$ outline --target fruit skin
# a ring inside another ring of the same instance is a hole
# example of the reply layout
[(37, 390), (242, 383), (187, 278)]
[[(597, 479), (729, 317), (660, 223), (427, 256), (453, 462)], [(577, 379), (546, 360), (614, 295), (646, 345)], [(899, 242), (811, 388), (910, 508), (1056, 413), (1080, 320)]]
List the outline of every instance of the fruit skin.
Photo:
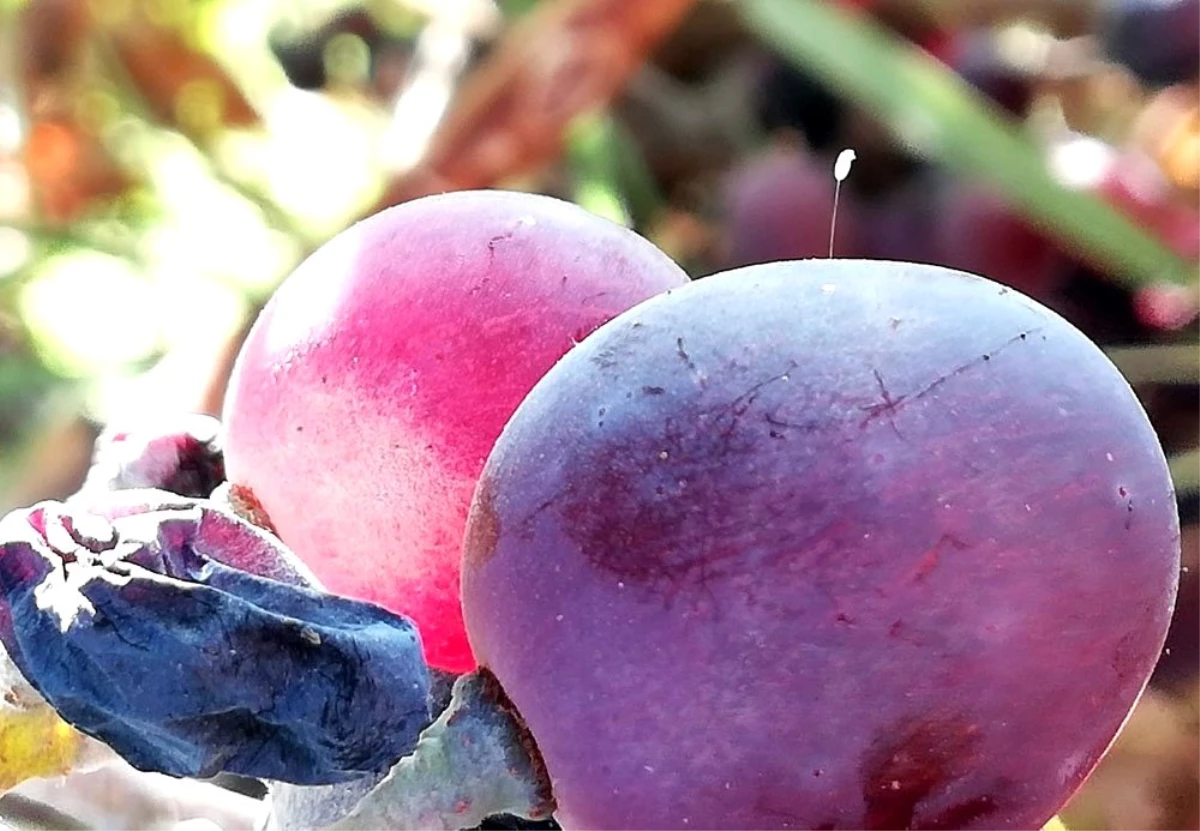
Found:
[(1128, 385), (1098, 349), (1062, 319), (1016, 292), (975, 276), (935, 267), (871, 261), (817, 260), (752, 267), (715, 275), (642, 304), (607, 324), (564, 358), (530, 393), (498, 439), (480, 480), (467, 530), (462, 592), (468, 630), (479, 661), (494, 672), (538, 741), (566, 828), (1039, 828), (1081, 783), (1119, 728), (1156, 662), (1172, 609), (1179, 564), (1178, 522), (1165, 460), (1151, 426)]
[(340, 234), (316, 252), (282, 285), (256, 322), (238, 358), (225, 403), (227, 470), (231, 483), (252, 492), (279, 533), (330, 591), (374, 602), (412, 618), (419, 626), (431, 666), (454, 673), (474, 667), (462, 623), (458, 587), (462, 532), (474, 484), (494, 440), (524, 395), (564, 352), (606, 320), (655, 293), (684, 284), (688, 278), (665, 254), (632, 232), (557, 199), (513, 192), (475, 191), (428, 197), (383, 211)]

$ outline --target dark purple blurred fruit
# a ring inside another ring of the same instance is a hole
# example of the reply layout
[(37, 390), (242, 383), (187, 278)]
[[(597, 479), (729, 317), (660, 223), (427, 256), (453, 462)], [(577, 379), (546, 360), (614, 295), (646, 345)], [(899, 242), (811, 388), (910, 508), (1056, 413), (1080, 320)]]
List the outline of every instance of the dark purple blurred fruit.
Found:
[[(940, 221), (936, 201), (940, 180), (938, 174), (927, 169), (920, 169), (913, 173), (910, 179), (874, 195), (866, 195), (861, 198), (850, 188), (859, 218), (858, 246), (855, 250), (844, 249), (844, 255), (876, 259), (935, 264), (940, 264), (936, 241), (937, 228)], [(851, 175), (852, 180), (858, 172), (857, 168)]]
[(999, 51), (993, 35), (987, 30), (962, 32), (954, 37), (950, 51), (951, 66), (962, 78), (979, 92), (1012, 116), (1022, 118), (1027, 114), (1033, 98), (1033, 87), (1029, 75), (1004, 57)]
[(1025, 218), (1001, 196), (988, 186), (974, 182), (956, 179), (945, 182), (939, 195), (935, 236), (938, 263), (989, 278), (1040, 299), (1049, 296), (1068, 277), (1068, 259), (1057, 244)]
[[(745, 161), (730, 176), (725, 186), (724, 205), (729, 245), (728, 266), (737, 266), (781, 260), (828, 256), (835, 184), (832, 163), (792, 146), (780, 145)], [(835, 253), (844, 254), (855, 249), (857, 229), (855, 207), (848, 197), (840, 200), (835, 241)]]
[(1200, 73), (1200, 0), (1106, 0), (1102, 10), (1101, 35), (1104, 52), (1110, 59), (1123, 64), (1146, 83), (1159, 86), (1195, 79)]
[(647, 301), (606, 324), (563, 358), (528, 395), (492, 450), (475, 496), (464, 550), (463, 602), (472, 648), (500, 681), (537, 739), (566, 828), (1039, 828), (1081, 783), (1115, 735), (1152, 671), (1171, 615), (1179, 568), (1179, 527), (1167, 467), (1153, 430), (1127, 383), (1095, 346), (1058, 316), (1006, 287), (952, 270), (898, 263), (816, 260), (754, 267), (707, 278)]
[(817, 151), (838, 150), (834, 146), (840, 133), (846, 107), (844, 103), (817, 79), (780, 59), (771, 57), (767, 59), (757, 86), (755, 106), (762, 127), (769, 132), (784, 129), (796, 130), (803, 137), (807, 145)]

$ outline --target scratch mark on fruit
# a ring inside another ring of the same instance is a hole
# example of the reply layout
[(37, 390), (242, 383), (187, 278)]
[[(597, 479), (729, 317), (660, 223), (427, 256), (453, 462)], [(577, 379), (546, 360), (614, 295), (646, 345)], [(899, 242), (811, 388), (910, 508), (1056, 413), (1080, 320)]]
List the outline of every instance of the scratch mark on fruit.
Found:
[(681, 336), (676, 339), (677, 349), (677, 353), (691, 372), (696, 372), (696, 366), (685, 349), (684, 344), (684, 340)]
[[(798, 364), (794, 361), (789, 361), (784, 370), (780, 373), (767, 378), (755, 384), (732, 400), (729, 404), (722, 407), (716, 413), (717, 420), (728, 416), (728, 422), (722, 429), (722, 436), (726, 438), (730, 437), (737, 426), (739, 419), (744, 416), (758, 399), (764, 388), (773, 383), (787, 381), (789, 374), (797, 368)], [(778, 423), (771, 421), (773, 414), (769, 413), (764, 416), (768, 423), (777, 426), (791, 426), (784, 423)]]
[(923, 583), (939, 564), (942, 554), (946, 553), (948, 548), (957, 551), (966, 551), (970, 545), (951, 534), (943, 534), (918, 560), (914, 569), (909, 578), (912, 582)]
[(905, 439), (896, 425), (894, 416), (898, 409), (906, 401), (907, 396), (902, 395), (898, 398), (893, 398), (888, 390), (881, 374), (877, 368), (872, 368), (872, 372), (880, 392), (882, 404), (877, 404), (864, 408), (869, 414), (859, 427), (865, 427), (875, 418), (882, 415), (886, 417), (893, 431), (898, 438)]
[[(866, 418), (860, 423), (860, 427), (864, 428), (877, 418), (884, 415), (890, 419), (903, 408), (914, 402), (922, 399), (934, 392), (949, 381), (984, 363), (988, 363), (1013, 345), (1027, 340), (1030, 335), (1040, 333), (1044, 327), (1023, 331), (976, 359), (961, 365), (940, 376), (915, 393), (903, 394), (895, 398), (885, 397), (883, 405), (874, 405)], [(873, 370), (881, 388), (883, 383), (877, 371)]]
[(677, 349), (677, 354), (684, 362), (688, 370), (695, 380), (698, 387), (704, 390), (707, 386), (707, 376), (699, 369), (686, 350), (684, 344), (684, 340), (681, 336), (676, 339)]
[[(511, 230), (502, 234), (495, 235), (490, 238), (487, 244), (487, 248), (489, 253), (489, 265), (491, 265), (496, 252), (496, 247), (499, 242), (511, 240), (516, 232)], [(564, 284), (566, 278), (564, 276)]]

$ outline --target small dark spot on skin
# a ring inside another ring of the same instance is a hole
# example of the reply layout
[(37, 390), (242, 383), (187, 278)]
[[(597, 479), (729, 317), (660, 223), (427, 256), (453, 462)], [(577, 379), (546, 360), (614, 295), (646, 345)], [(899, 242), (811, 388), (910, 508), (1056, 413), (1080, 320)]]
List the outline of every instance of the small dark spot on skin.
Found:
[(658, 386), (643, 386), (642, 391), (645, 395), (652, 396), (657, 396), (665, 394), (665, 388)]
[(989, 354), (985, 354), (982, 356), (984, 361), (989, 361), (991, 360), (991, 356)]
[(322, 375), (320, 380), (322, 384), (326, 384), (327, 382), (327, 377), (326, 375)]
[(298, 432), (303, 432), (303, 426), (297, 425), (295, 429), (297, 433)]
[(893, 330), (898, 329), (902, 322), (902, 319), (893, 317), (894, 318), (890, 318), (889, 323), (890, 326)]
[(836, 616), (836, 621), (843, 624), (850, 625), (854, 625), (855, 623), (854, 619), (850, 616), (844, 613), (839, 612)]
[(1023, 340), (1027, 340), (1028, 333), (1022, 332), (1019, 336), (1020, 340), (1025, 341)]
[(1118, 489), (1118, 495), (1123, 498), (1128, 495), (1128, 491), (1126, 487), (1120, 486)]
[(813, 777), (818, 778), (824, 773), (821, 769), (814, 769), (812, 772)]

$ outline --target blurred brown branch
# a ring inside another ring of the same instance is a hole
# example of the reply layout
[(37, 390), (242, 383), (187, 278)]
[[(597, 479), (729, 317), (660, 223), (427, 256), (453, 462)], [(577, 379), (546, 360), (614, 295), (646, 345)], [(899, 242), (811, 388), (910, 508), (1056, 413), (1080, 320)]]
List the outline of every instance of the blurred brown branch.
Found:
[(561, 153), (563, 132), (576, 116), (604, 106), (620, 91), (650, 53), (674, 29), (696, 0), (566, 0), (543, 4), (505, 35), (493, 54), (467, 79), (420, 164), (390, 185), (371, 212), (415, 197), (446, 190), (486, 187), (536, 168)]

